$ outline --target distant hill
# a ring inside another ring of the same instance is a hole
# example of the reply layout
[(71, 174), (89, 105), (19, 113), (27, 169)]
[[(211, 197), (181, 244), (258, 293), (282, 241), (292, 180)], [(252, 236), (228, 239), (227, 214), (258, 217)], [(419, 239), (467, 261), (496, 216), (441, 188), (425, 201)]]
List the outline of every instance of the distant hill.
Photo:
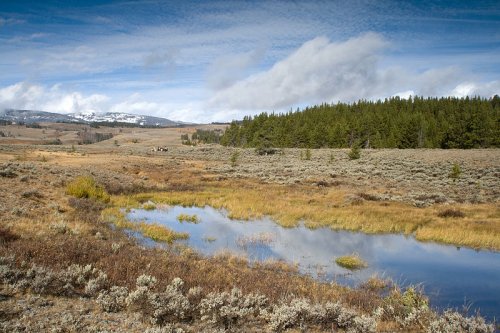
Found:
[(62, 114), (44, 111), (8, 109), (0, 113), (0, 120), (5, 120), (18, 123), (20, 122), (29, 123), (58, 122), (93, 123), (125, 123), (133, 125), (150, 127), (152, 126), (165, 127), (178, 126), (184, 124), (184, 123), (174, 121), (164, 118), (123, 113), (109, 112), (102, 114), (98, 114), (94, 112), (85, 112), (69, 114)]
[(182, 124), (179, 122), (177, 122), (164, 118), (150, 116), (131, 114), (125, 113), (109, 112), (102, 114), (98, 114), (94, 112), (89, 112), (85, 113), (81, 112), (82, 113), (75, 113), (70, 115), (73, 117), (81, 121), (90, 122), (101, 122), (99, 123), (114, 122), (136, 124), (142, 126), (161, 126), (165, 127), (170, 126), (176, 126)]
[(27, 123), (54, 122), (80, 122), (79, 120), (69, 115), (47, 112), (43, 111), (25, 110), (20, 110), (8, 109), (3, 112), (0, 112), (0, 119), (14, 122), (18, 123), (21, 122)]

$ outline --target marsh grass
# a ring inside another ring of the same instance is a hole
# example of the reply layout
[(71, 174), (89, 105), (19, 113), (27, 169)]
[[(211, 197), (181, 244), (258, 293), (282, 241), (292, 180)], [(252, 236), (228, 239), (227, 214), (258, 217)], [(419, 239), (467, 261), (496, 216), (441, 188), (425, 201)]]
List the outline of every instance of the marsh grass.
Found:
[(201, 222), (196, 214), (191, 215), (187, 214), (180, 214), (177, 216), (177, 220), (182, 223), (184, 222), (197, 224), (197, 223)]
[(261, 184), (250, 181), (233, 181), (221, 182), (216, 186), (209, 185), (192, 190), (174, 190), (167, 192), (154, 192), (112, 197), (111, 204), (116, 207), (131, 208), (141, 207), (141, 204), (150, 200), (160, 204), (203, 207), (207, 205), (219, 209), (227, 209), (229, 218), (248, 220), (268, 217), (285, 227), (295, 227), (301, 222), (310, 228), (328, 227), (338, 230), (358, 231), (368, 233), (401, 233), (407, 235), (414, 235), (418, 240), (433, 241), (479, 248), (500, 249), (500, 208), (492, 204), (457, 204), (448, 208), (462, 211), (466, 217), (459, 219), (440, 218), (438, 214), (443, 210), (441, 204), (425, 208), (418, 208), (401, 202), (365, 201), (362, 206), (345, 205), (346, 191), (338, 188), (310, 186), (301, 185), (291, 186), (268, 184)]
[(103, 221), (114, 225), (119, 228), (133, 230), (139, 232), (145, 236), (157, 241), (165, 242), (170, 244), (177, 240), (188, 239), (189, 235), (186, 233), (182, 233), (176, 232), (166, 227), (156, 223), (136, 222), (129, 221), (126, 217), (122, 209), (115, 207), (104, 209), (101, 216)]
[(368, 265), (359, 255), (354, 253), (354, 254), (339, 257), (335, 259), (336, 264), (344, 268), (351, 270), (357, 270), (362, 269), (368, 267)]
[(159, 224), (151, 224), (143, 222), (139, 222), (138, 227), (139, 231), (145, 236), (150, 238), (156, 241), (160, 241), (169, 243), (173, 243), (176, 240), (185, 239), (189, 239), (189, 234), (185, 233), (179, 233)]

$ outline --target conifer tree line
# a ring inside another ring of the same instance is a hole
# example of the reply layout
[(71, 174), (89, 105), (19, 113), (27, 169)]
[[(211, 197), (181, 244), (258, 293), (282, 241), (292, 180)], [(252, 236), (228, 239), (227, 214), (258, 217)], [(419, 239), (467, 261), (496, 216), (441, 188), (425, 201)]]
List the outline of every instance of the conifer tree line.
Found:
[(356, 146), (367, 148), (458, 148), (462, 149), (496, 147), (500, 147), (500, 97), (496, 95), (489, 99), (474, 97), (457, 98), (453, 97), (430, 98), (416, 97), (405, 99), (395, 97), (381, 101), (369, 101), (363, 100), (350, 104), (345, 103), (331, 104), (326, 103), (287, 113), (275, 114), (262, 113), (254, 117), (247, 116), (241, 122), (233, 121), (226, 130), (220, 141), (224, 146), (249, 147), (272, 147), (283, 148), (287, 147), (310, 148), (345, 148)]

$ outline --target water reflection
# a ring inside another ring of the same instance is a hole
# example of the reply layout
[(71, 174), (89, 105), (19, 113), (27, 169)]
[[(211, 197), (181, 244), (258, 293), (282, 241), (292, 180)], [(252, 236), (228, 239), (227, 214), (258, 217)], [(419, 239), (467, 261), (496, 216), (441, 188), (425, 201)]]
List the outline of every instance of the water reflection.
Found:
[[(500, 253), (485, 251), (479, 251), (451, 246), (417, 242), (414, 238), (400, 235), (374, 235), (332, 230), (327, 228), (309, 229), (302, 226), (295, 228), (283, 228), (268, 219), (252, 221), (230, 220), (224, 212), (208, 207), (203, 208), (174, 206), (169, 208), (150, 211), (142, 210), (132, 210), (128, 215), (130, 220), (161, 223), (176, 231), (189, 233), (191, 238), (182, 242), (206, 255), (212, 255), (224, 249), (247, 256), (251, 260), (281, 259), (291, 263), (297, 263), (301, 272), (326, 280), (334, 280), (342, 284), (355, 285), (375, 274), (390, 277), (400, 285), (419, 284), (423, 285), (425, 291), (431, 298), (433, 305), (441, 308), (448, 307), (461, 308), (465, 304), (473, 303), (471, 309), (480, 309), (481, 314), (491, 319), (500, 315)], [(347, 270), (336, 265), (334, 261), (336, 257), (357, 252), (368, 264), (368, 268), (348, 274)], [(201, 223), (180, 223), (176, 217), (181, 214), (197, 215)]]

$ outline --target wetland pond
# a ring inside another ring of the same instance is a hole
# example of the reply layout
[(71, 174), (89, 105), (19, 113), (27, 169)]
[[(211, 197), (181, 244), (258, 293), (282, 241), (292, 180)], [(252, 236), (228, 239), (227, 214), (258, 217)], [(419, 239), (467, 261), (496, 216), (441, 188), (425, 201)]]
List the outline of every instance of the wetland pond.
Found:
[[(417, 241), (413, 238), (397, 234), (370, 235), (362, 233), (333, 230), (329, 228), (310, 229), (303, 226), (292, 228), (284, 228), (267, 218), (249, 221), (231, 220), (224, 211), (208, 207), (207, 208), (172, 206), (153, 210), (132, 209), (127, 216), (131, 221), (143, 221), (147, 223), (158, 223), (178, 232), (185, 232), (189, 234), (189, 239), (177, 242), (188, 246), (205, 255), (213, 255), (224, 250), (237, 254), (245, 255), (250, 260), (262, 261), (272, 259), (283, 260), (292, 264), (298, 264), (299, 271), (325, 281), (335, 281), (341, 284), (356, 286), (374, 275), (391, 279), (400, 286), (421, 285), (431, 301), (431, 306), (441, 309), (450, 307), (462, 310), (464, 305), (470, 305), (470, 315), (477, 310), (489, 320), (500, 317), (500, 253), (489, 251), (478, 251), (466, 248)], [(335, 258), (355, 253), (367, 262), (368, 268), (351, 271), (336, 265)], [(197, 216), (196, 223), (179, 221), (178, 216)], [(155, 245), (152, 241), (139, 236), (146, 245)]]

